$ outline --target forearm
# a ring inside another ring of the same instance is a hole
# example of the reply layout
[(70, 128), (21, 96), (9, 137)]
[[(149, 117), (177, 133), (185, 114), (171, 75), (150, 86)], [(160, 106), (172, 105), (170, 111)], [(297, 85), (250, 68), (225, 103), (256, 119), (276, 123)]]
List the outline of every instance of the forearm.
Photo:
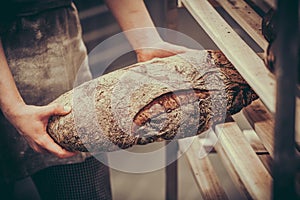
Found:
[(19, 105), (23, 105), (25, 103), (24, 102), (17, 88), (14, 80), (8, 65), (4, 52), (2, 45), (1, 38), (0, 39), (0, 107), (5, 115), (11, 113), (14, 108)]
[[(151, 44), (157, 43), (162, 41), (162, 40), (157, 31), (148, 12), (143, 0), (105, 0), (107, 5), (110, 9), (120, 25), (122, 29), (125, 33), (129, 41), (135, 50), (136, 49), (148, 47), (151, 47)], [(134, 29), (134, 31), (128, 31)]]

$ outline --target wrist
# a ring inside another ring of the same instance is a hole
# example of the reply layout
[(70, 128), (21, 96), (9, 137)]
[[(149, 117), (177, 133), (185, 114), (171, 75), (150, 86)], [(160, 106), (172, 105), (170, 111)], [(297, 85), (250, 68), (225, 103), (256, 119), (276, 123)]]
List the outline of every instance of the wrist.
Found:
[(20, 110), (21, 110), (26, 106), (25, 102), (21, 99), (19, 99), (14, 101), (4, 104), (6, 103), (2, 103), (1, 105), (1, 109), (5, 117), (10, 120), (11, 119), (18, 115), (19, 112), (20, 114)]
[(155, 47), (154, 43), (155, 44), (163, 42), (162, 38), (160, 36), (155, 27), (145, 27), (141, 28), (133, 29), (126, 31), (125, 32), (125, 33), (130, 43), (135, 51), (139, 51), (141, 49), (147, 49)]

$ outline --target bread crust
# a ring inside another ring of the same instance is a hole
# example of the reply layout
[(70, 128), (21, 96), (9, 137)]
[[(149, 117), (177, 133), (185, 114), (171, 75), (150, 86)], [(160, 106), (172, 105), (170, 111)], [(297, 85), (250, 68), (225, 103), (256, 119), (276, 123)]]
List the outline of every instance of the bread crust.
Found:
[(134, 145), (142, 145), (158, 141), (183, 138), (200, 134), (215, 124), (224, 122), (226, 117), (238, 112), (258, 97), (221, 51), (209, 50), (193, 51), (166, 58), (159, 58), (127, 67), (99, 77), (79, 86), (57, 98), (54, 102), (73, 107), (71, 114), (64, 116), (54, 116), (50, 118), (47, 129), (51, 137), (60, 145), (70, 151), (82, 151), (105, 152), (128, 148)]

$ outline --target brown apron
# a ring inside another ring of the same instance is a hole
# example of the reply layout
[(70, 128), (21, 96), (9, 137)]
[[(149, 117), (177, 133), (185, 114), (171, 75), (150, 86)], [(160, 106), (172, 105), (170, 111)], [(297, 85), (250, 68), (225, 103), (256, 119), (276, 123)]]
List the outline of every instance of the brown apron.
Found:
[[(70, 5), (42, 12), (32, 15), (20, 17), (12, 23), (7, 32), (1, 38), (8, 63), (18, 88), (23, 98), (27, 104), (38, 105), (46, 105), (61, 94), (68, 90), (72, 89), (76, 85), (92, 78), (86, 60), (86, 50), (81, 37), (81, 29), (77, 11), (74, 5)], [(34, 152), (28, 145), (24, 139), (4, 117), (0, 112), (0, 179), (11, 181), (19, 179), (28, 176), (41, 169), (51, 166), (63, 164), (82, 162), (90, 155), (84, 154), (80, 154), (74, 157), (66, 159), (60, 159), (51, 154), (42, 154)]]

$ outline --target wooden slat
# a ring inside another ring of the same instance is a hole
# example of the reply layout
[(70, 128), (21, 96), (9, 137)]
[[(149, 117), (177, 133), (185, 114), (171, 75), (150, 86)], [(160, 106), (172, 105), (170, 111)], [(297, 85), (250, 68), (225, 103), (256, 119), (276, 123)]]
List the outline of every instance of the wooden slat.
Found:
[(275, 1), (276, 0), (251, 0), (250, 2), (254, 4), (255, 6), (259, 7), (262, 11), (266, 13), (267, 12), (272, 8), (276, 8)]
[(268, 153), (268, 152), (264, 146), (254, 130), (243, 130), (243, 135), (244, 133), (245, 137), (253, 149), (257, 154)]
[(216, 0), (227, 12), (252, 38), (263, 50), (267, 50), (268, 43), (265, 39), (262, 34), (261, 27), (262, 19), (245, 1), (241, 0), (235, 0), (234, 3), (228, 0)]
[(276, 8), (276, 0), (262, 0), (264, 1), (271, 6), (271, 7)]
[(204, 30), (205, 30), (215, 43), (226, 56), (233, 64), (252, 88), (253, 88), (272, 113), (276, 112), (275, 111), (275, 80), (269, 74), (269, 72), (264, 65), (264, 62), (260, 58), (241, 38), (226, 22), (217, 12), (210, 4), (207, 0), (182, 0), (185, 6)]
[(257, 154), (268, 154), (268, 152), (261, 140), (253, 128), (253, 124), (252, 126), (246, 117), (243, 112), (241, 112), (237, 114), (233, 116), (232, 116), (234, 120), (238, 125), (243, 132), (247, 140), (250, 144), (251, 146)]
[(271, 156), (273, 157), (274, 141), (274, 120), (272, 116), (265, 107), (260, 100), (255, 100), (257, 101), (252, 102), (252, 104), (245, 108), (243, 111), (244, 114), (250, 123), (253, 127), (257, 134), (260, 138), (265, 147), (268, 151)]
[(224, 149), (220, 143), (217, 143), (215, 147), (216, 150), (221, 160), (232, 180), (235, 186), (241, 195), (243, 195), (246, 197), (243, 199), (252, 199), (250, 195), (240, 178), (233, 164), (228, 157)]
[(182, 0), (177, 0), (177, 7), (179, 8), (183, 7)]
[[(261, 101), (257, 100), (243, 110), (243, 112), (246, 117), (251, 124), (258, 135), (261, 139), (264, 145), (272, 157), (273, 157), (274, 139), (274, 132), (275, 120), (273, 116)], [(295, 125), (296, 123), (295, 132), (295, 141), (299, 147), (300, 145), (300, 99), (299, 96), (296, 100), (296, 116)]]
[(271, 177), (270, 175), (246, 139), (236, 123), (232, 122), (216, 126), (216, 132), (219, 137), (219, 140), (225, 152), (229, 159), (239, 176), (241, 180), (247, 189), (247, 190), (253, 199), (271, 199)]
[(262, 162), (270, 174), (271, 174), (271, 165), (272, 159), (268, 152), (264, 146), (262, 142), (255, 131), (252, 128), (252, 126), (247, 119), (243, 113), (244, 112), (240, 112), (237, 116), (233, 116), (235, 121), (243, 131), (243, 133), (253, 149), (259, 157)]
[(271, 9), (273, 8), (274, 9), (276, 8), (275, 3), (276, 0), (272, 1), (274, 0), (249, 0), (251, 1), (247, 1), (251, 3), (251, 5), (252, 5), (259, 8), (259, 9), (265, 13), (266, 13)]
[(272, 177), (272, 166), (273, 160), (269, 154), (261, 154), (257, 156), (259, 157), (259, 158), (264, 165), (267, 170)]
[(207, 200), (224, 199), (228, 199), (219, 181), (216, 173), (213, 168), (212, 164), (207, 156), (200, 158), (199, 155), (200, 151), (205, 151), (202, 144), (201, 145), (198, 138), (191, 138), (189, 139), (180, 140), (179, 143), (180, 149), (184, 150), (189, 149), (184, 153), (187, 159), (193, 173), (193, 175), (201, 193), (203, 199)]

